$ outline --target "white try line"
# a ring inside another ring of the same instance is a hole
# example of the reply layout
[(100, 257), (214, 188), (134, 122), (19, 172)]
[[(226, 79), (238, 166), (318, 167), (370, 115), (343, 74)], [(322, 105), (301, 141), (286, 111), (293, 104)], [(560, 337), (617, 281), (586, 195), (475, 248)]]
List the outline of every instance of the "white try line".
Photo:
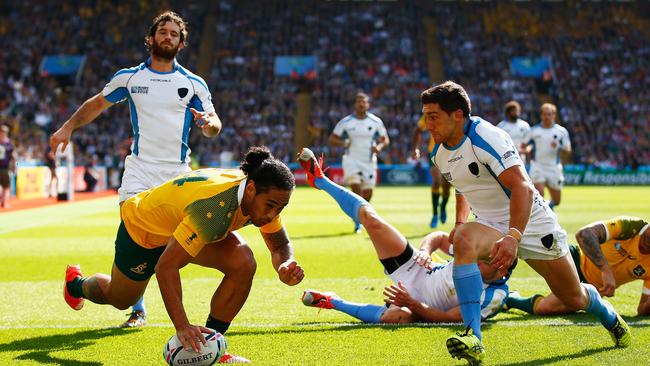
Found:
[[(462, 323), (421, 323), (399, 324), (373, 324), (354, 322), (355, 323), (344, 322), (340, 323), (336, 322), (321, 322), (317, 323), (281, 324), (237, 324), (229, 330), (236, 331), (240, 328), (244, 329), (249, 328), (266, 329), (289, 328), (311, 328), (324, 327), (329, 328), (346, 327), (361, 328), (384, 327), (400, 327), (437, 328), (458, 327)], [(559, 326), (566, 327), (574, 326), (585, 327), (598, 327), (603, 326), (598, 322), (581, 322), (559, 321), (489, 321), (485, 325), (500, 327), (521, 327), (542, 326), (546, 327), (551, 326), (555, 327)], [(24, 325), (6, 326), (2, 325), (0, 330), (25, 329), (116, 329), (120, 328), (116, 326), (98, 327), (93, 327), (85, 325)], [(635, 321), (626, 323), (632, 327), (650, 327), (650, 321)], [(147, 323), (146, 327), (161, 328), (173, 328), (172, 323)]]

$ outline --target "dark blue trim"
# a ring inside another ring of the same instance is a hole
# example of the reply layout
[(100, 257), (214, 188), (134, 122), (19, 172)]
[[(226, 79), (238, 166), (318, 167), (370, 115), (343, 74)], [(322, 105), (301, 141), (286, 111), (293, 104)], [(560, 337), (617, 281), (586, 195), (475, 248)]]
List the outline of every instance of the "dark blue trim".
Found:
[(192, 123), (194, 119), (193, 115), (190, 110), (191, 107), (201, 112), (205, 111), (204, 110), (201, 103), (199, 98), (195, 95), (193, 95), (188, 104), (185, 111), (184, 122), (182, 134), (182, 143), (180, 159), (181, 163), (185, 161), (189, 147), (188, 141), (189, 139), (189, 133), (191, 129)]
[(168, 72), (161, 72), (157, 71), (150, 67), (151, 65), (151, 58), (149, 57), (144, 63), (147, 69), (156, 74), (164, 75), (167, 74), (171, 74), (175, 72), (179, 69), (179, 66), (175, 59), (173, 62), (172, 69), (172, 71)]
[(466, 128), (467, 134), (470, 139), (472, 144), (477, 147), (485, 151), (491, 155), (500, 163), (503, 168), (505, 168), (505, 166), (501, 160), (501, 158), (491, 145), (480, 136), (476, 131), (476, 127), (480, 124), (481, 120), (477, 118), (475, 119), (471, 119), (471, 124)]
[(488, 164), (483, 164), (487, 169), (490, 174), (497, 182), (504, 192), (508, 198), (509, 200), (511, 196), (511, 191), (502, 184), (496, 175), (492, 170)]
[(122, 101), (129, 97), (128, 89), (125, 87), (119, 87), (114, 90), (106, 96), (105, 97), (106, 100), (112, 103), (117, 103)]
[(467, 138), (466, 134), (462, 139), (457, 145), (453, 146), (448, 146), (445, 142), (444, 146), (446, 149), (451, 150), (456, 150), (459, 148), (460, 148)]
[(139, 134), (138, 117), (136, 107), (134, 102), (131, 96), (127, 93), (129, 104), (130, 109), (131, 121), (134, 133), (133, 154), (137, 156), (139, 152), (138, 146), (139, 140)]
[(536, 146), (535, 141), (531, 139), (528, 144), (531, 145), (532, 145), (531, 156), (531, 160), (535, 160), (536, 152)]

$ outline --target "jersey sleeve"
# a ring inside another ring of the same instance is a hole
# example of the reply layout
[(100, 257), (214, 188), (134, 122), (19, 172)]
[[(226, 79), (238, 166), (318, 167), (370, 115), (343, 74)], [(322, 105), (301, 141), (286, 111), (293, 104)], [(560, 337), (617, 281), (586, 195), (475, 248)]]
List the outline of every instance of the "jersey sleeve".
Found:
[(564, 128), (562, 130), (562, 136), (560, 140), (560, 146), (561, 150), (563, 150), (567, 151), (571, 150), (571, 145), (570, 136), (568, 132), (569, 131)]
[(189, 254), (194, 258), (200, 252), (207, 243), (201, 239), (196, 228), (191, 224), (190, 216), (186, 216), (183, 220), (177, 227), (173, 234), (173, 236), (179, 243), (187, 252)]
[(517, 165), (521, 166), (523, 165), (515, 147), (509, 135), (504, 131), (493, 127), (489, 129), (479, 125), (470, 135), (471, 142), (474, 146), (474, 150), (480, 162), (487, 165), (497, 178), (504, 170)]
[(387, 131), (383, 122), (381, 119), (378, 119), (378, 128), (377, 132), (378, 136), (383, 137), (388, 137)]
[(196, 109), (208, 113), (212, 113), (216, 111), (212, 102), (212, 97), (208, 87), (204, 80), (197, 76), (193, 75), (189, 77), (194, 87), (195, 95), (191, 103), (191, 107)]
[(648, 224), (645, 220), (637, 217), (618, 216), (603, 222), (603, 224), (606, 228), (607, 234), (607, 240), (627, 240), (632, 238), (639, 233), (644, 226)]
[(129, 95), (127, 85), (129, 79), (136, 71), (131, 68), (120, 70), (114, 74), (110, 81), (106, 84), (102, 92), (105, 99), (112, 103), (119, 103), (127, 99), (128, 95)]
[(283, 227), (282, 221), (280, 216), (278, 215), (269, 223), (259, 228), (260, 232), (266, 234), (275, 233), (281, 230)]
[(508, 292), (508, 285), (489, 285), (483, 292), (484, 296), (481, 305), (481, 316), (482, 320), (484, 320), (492, 317), (499, 313), (501, 309), (507, 298)]
[(332, 132), (332, 134), (337, 135), (335, 136), (343, 137), (343, 136), (345, 132), (345, 122), (344, 124), (343, 120), (340, 120), (335, 126)]

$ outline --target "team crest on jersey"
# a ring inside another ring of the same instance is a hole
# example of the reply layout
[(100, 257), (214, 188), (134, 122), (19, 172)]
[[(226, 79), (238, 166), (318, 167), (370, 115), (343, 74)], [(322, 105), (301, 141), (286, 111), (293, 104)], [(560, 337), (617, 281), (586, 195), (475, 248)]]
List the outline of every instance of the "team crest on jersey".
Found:
[(633, 269), (633, 272), (635, 276), (640, 277), (646, 273), (646, 270), (640, 265), (639, 265)]
[(178, 89), (177, 90), (178, 94), (180, 98), (184, 98), (188, 93), (188, 88), (180, 88)]
[(144, 86), (132, 86), (131, 89), (131, 94), (148, 94), (148, 87)]
[(473, 162), (468, 165), (468, 167), (469, 171), (478, 178), (479, 176), (479, 167), (477, 163), (475, 162)]

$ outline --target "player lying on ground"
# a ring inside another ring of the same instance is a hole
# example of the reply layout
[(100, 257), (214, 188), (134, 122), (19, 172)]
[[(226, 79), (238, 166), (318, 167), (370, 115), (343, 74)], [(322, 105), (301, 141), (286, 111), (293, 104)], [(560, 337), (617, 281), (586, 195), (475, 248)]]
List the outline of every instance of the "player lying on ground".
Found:
[[(579, 277), (582, 282), (591, 284), (598, 288), (601, 296), (614, 296), (616, 287), (635, 280), (643, 280), (642, 294), (637, 309), (638, 315), (650, 315), (650, 223), (640, 218), (619, 216), (606, 221), (595, 222), (580, 229), (575, 235), (580, 247), (572, 246), (570, 252), (578, 270)], [(569, 313), (574, 312), (561, 303), (553, 293), (545, 297), (539, 294), (526, 298), (515, 296), (506, 303), (508, 307), (522, 310), (532, 314), (544, 315)]]
[[(322, 189), (335, 199), (343, 211), (357, 223), (364, 225), (379, 258), (387, 273), (395, 283), (385, 288), (386, 301), (390, 306), (351, 303), (343, 300), (332, 294), (308, 290), (303, 295), (303, 301), (306, 305), (339, 310), (368, 323), (451, 322), (461, 322), (462, 318), (453, 286), (452, 274), (453, 262), (447, 263), (438, 258), (440, 263), (432, 263), (431, 253), (440, 248), (449, 248), (449, 236), (443, 232), (434, 232), (423, 239), (420, 250), (415, 250), (403, 235), (379, 216), (369, 203), (359, 196), (334, 183), (325, 176), (312, 151), (304, 147), (298, 159), (305, 170), (309, 184), (318, 189)], [(505, 283), (507, 271), (497, 271), (488, 265), (481, 263), (481, 271), (485, 280), (481, 302), (482, 317), (487, 318), (495, 315), (501, 307), (508, 293), (508, 289)]]
[(123, 310), (135, 303), (143, 294), (151, 276), (155, 273), (167, 311), (176, 329), (177, 335), (183, 346), (198, 350), (200, 342), (206, 343), (201, 331), (204, 327), (193, 325), (189, 322), (182, 303), (182, 291), (179, 270), (190, 263), (219, 270), (225, 275), (211, 299), (210, 312), (205, 326), (224, 334), (248, 297), (257, 266), (251, 249), (235, 230), (252, 223), (258, 227), (271, 254), (272, 263), (281, 281), (292, 286), (301, 282), (304, 276), (302, 269), (293, 258), (292, 247), (279, 215), (288, 203), (294, 188), (294, 178), (290, 170), (264, 147), (252, 147), (246, 155), (239, 169), (203, 169), (187, 173), (128, 199), (121, 207), (122, 220), (115, 242), (116, 251), (111, 275), (101, 274), (83, 277), (78, 266), (67, 266), (64, 291), (65, 301), (75, 310), (82, 309), (84, 298), (98, 304), (109, 304)]

